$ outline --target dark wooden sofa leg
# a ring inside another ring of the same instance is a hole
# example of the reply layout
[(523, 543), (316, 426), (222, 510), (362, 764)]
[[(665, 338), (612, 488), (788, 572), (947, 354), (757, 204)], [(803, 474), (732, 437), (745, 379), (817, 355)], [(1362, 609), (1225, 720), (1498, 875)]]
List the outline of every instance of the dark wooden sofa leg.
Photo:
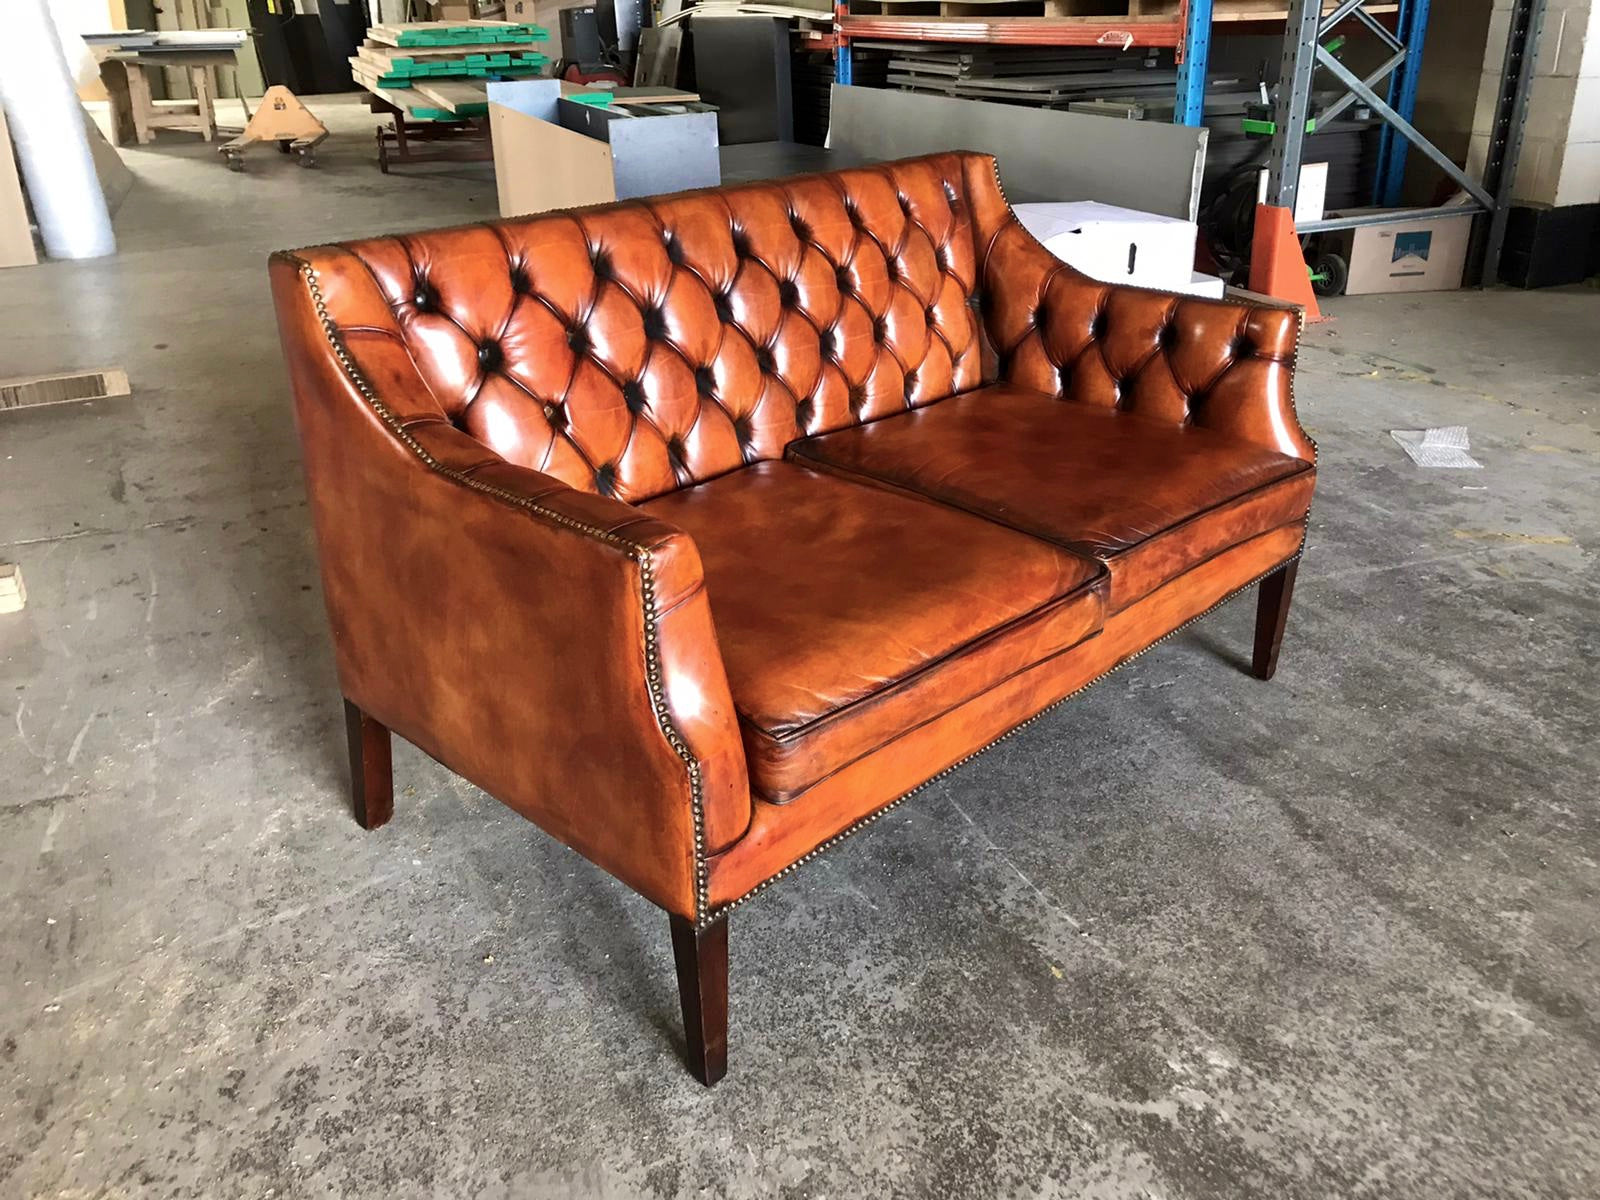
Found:
[(1253, 660), (1253, 675), (1262, 680), (1271, 680), (1276, 670), (1280, 648), (1290, 607), (1299, 560), (1295, 559), (1260, 581)]
[(697, 928), (694, 922), (671, 914), (671, 930), (687, 1047), (687, 1062), (692, 1073), (706, 1086), (714, 1085), (725, 1075), (727, 1063), (728, 986), (728, 966), (727, 917), (704, 928)]
[(366, 830), (376, 829), (388, 822), (393, 814), (393, 804), (390, 731), (346, 699), (345, 710), (351, 769), (353, 808), (357, 822)]

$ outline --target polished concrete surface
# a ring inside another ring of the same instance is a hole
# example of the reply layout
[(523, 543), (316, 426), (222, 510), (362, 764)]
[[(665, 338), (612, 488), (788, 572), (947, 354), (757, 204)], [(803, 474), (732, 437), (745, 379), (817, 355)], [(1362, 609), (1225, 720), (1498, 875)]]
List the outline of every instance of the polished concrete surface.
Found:
[[(494, 188), (479, 168), (382, 177), (373, 166), (368, 117), (324, 104), (339, 131), (312, 172), (265, 150), (238, 176), (175, 135), (126, 156), (141, 180), (120, 214), (117, 258), (0, 273), (0, 375), (122, 365), (136, 384), (132, 398), (0, 414), (0, 557), (23, 565), (30, 603), (0, 622), (0, 1197), (822, 1196), (1240, 1198), (1574, 1198), (1600, 1196), (1600, 841), (1596, 700), (1600, 291), (1498, 292), (1343, 300), (1305, 339), (1299, 405), (1321, 448), (1322, 480), (1279, 677), (1265, 685), (1244, 674), (1253, 607), (1240, 599), (978, 759), (736, 913), (730, 1076), (709, 1092), (684, 1072), (666, 920), (648, 904), (412, 749), (397, 750), (397, 819), (366, 836), (346, 812), (341, 719), (264, 267), (271, 247), (492, 216)], [(1408, 464), (1387, 429), (1466, 423), (1484, 471), (1427, 473)]]

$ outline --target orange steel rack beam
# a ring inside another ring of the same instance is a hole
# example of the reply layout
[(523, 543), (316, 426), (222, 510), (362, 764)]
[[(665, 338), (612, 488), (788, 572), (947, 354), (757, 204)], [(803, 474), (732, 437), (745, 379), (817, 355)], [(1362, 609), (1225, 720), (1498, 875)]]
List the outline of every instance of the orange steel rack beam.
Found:
[(1164, 47), (1181, 48), (1184, 40), (1183, 12), (1170, 17), (1117, 19), (1102, 17), (1055, 18), (1041, 17), (899, 17), (840, 13), (837, 19), (839, 33), (848, 39), (867, 38), (900, 40), (1058, 46)]

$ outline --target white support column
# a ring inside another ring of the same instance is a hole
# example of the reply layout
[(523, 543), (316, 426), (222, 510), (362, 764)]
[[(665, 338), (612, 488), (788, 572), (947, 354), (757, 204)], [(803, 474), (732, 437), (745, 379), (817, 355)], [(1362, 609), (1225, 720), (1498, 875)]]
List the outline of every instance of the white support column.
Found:
[(8, 0), (4, 7), (6, 30), (0, 38), (0, 95), (48, 256), (62, 258), (91, 258), (113, 253), (116, 247), (106, 203), (90, 154), (83, 116), (45, 0)]

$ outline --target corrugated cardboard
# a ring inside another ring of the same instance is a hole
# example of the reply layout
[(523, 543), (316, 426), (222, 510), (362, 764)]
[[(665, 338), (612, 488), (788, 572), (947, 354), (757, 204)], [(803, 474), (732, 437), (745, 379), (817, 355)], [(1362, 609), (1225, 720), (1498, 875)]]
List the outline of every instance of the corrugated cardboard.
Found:
[(1403, 223), (1361, 227), (1331, 235), (1350, 267), (1345, 293), (1349, 295), (1426, 291), (1453, 290), (1461, 287), (1473, 220), (1469, 217), (1431, 217)]

